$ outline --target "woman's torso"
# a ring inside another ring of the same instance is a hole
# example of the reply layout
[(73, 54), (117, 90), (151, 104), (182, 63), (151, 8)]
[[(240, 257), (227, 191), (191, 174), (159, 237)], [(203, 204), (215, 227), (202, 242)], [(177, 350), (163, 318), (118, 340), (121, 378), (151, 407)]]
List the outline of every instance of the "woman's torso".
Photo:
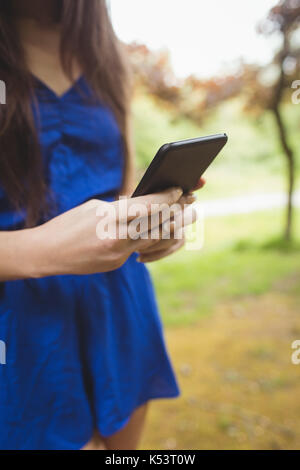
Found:
[[(99, 198), (109, 200), (114, 198), (121, 186), (124, 163), (123, 148), (121, 134), (115, 118), (110, 109), (94, 97), (90, 88), (82, 76), (63, 95), (59, 96), (40, 80), (35, 78), (36, 99), (32, 106), (41, 148), (41, 155), (44, 167), (44, 176), (49, 189), (48, 194), (51, 209), (47, 218), (52, 217), (68, 210), (92, 198)], [(2, 188), (0, 186), (0, 230), (11, 230), (22, 227), (24, 220), (24, 214), (16, 212), (11, 206)]]

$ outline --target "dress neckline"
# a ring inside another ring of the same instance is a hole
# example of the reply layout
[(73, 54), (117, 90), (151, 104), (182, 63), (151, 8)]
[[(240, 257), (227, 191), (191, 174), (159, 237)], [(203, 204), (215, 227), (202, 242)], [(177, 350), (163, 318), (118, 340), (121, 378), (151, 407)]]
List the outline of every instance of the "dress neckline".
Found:
[(31, 73), (33, 80), (39, 84), (39, 86), (45, 90), (55, 98), (56, 100), (61, 101), (63, 100), (75, 90), (80, 84), (83, 80), (83, 75), (80, 75), (70, 86), (66, 91), (60, 94), (59, 94), (52, 89), (47, 83), (40, 78), (36, 76), (37, 75)]

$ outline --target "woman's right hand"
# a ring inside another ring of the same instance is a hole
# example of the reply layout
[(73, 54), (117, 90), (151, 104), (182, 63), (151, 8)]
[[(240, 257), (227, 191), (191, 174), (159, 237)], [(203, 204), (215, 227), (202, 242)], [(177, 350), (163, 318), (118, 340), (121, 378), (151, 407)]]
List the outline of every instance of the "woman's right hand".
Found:
[[(153, 240), (151, 237), (134, 239), (127, 236), (131, 221), (137, 218), (132, 216), (132, 210), (137, 205), (144, 208), (140, 221), (149, 221), (157, 209), (153, 211), (153, 207), (171, 206), (175, 204), (180, 210), (182, 215), (187, 204), (191, 204), (194, 199), (190, 196), (183, 196), (180, 189), (176, 188), (159, 193), (126, 200), (127, 205), (126, 214), (124, 214), (124, 199), (110, 203), (99, 200), (91, 200), (61, 215), (38, 227), (27, 230), (27, 243), (32, 245), (30, 252), (31, 272), (29, 277), (37, 278), (55, 275), (74, 274), (87, 274), (110, 271), (121, 267), (132, 253), (146, 249), (162, 239), (161, 220), (159, 224), (158, 237)], [(101, 220), (101, 214), (110, 214), (112, 207), (117, 215), (116, 221), (108, 220), (108, 222), (116, 222), (117, 228), (122, 226), (121, 232), (126, 234), (125, 238), (119, 236), (118, 229), (115, 237), (100, 238), (97, 232), (98, 225)], [(176, 229), (180, 229), (184, 224), (182, 216), (177, 225)], [(169, 213), (162, 222), (171, 222)], [(149, 231), (154, 228), (153, 223), (148, 223)], [(193, 216), (191, 224), (197, 217)]]

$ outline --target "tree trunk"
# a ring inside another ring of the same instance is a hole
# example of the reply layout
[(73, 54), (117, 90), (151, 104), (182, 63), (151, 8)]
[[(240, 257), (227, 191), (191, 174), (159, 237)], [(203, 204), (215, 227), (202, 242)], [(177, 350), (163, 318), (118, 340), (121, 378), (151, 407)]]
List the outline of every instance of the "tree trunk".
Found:
[(287, 160), (288, 182), (288, 199), (287, 208), (286, 223), (284, 235), (284, 239), (289, 242), (291, 241), (292, 237), (293, 215), (293, 206), (292, 202), (295, 182), (295, 161), (294, 154), (291, 148), (288, 143), (287, 134), (280, 111), (279, 106), (274, 106), (273, 110), (275, 117), (276, 123), (278, 128), (281, 145)]

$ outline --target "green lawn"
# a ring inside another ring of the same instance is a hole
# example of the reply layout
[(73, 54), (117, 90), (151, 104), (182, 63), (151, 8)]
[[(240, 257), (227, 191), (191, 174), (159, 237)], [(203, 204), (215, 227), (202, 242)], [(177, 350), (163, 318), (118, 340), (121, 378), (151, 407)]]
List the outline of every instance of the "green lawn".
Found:
[[(184, 325), (198, 320), (202, 316), (212, 312), (215, 306), (225, 300), (236, 299), (246, 296), (259, 295), (269, 291), (282, 289), (292, 294), (300, 294), (300, 252), (299, 245), (289, 250), (272, 246), (272, 242), (280, 233), (282, 221), (282, 211), (271, 211), (248, 215), (220, 218), (206, 219), (206, 234), (204, 248), (200, 251), (188, 251), (184, 249), (171, 257), (149, 266), (152, 272), (165, 325)], [(296, 215), (295, 233), (300, 234), (300, 210)]]

